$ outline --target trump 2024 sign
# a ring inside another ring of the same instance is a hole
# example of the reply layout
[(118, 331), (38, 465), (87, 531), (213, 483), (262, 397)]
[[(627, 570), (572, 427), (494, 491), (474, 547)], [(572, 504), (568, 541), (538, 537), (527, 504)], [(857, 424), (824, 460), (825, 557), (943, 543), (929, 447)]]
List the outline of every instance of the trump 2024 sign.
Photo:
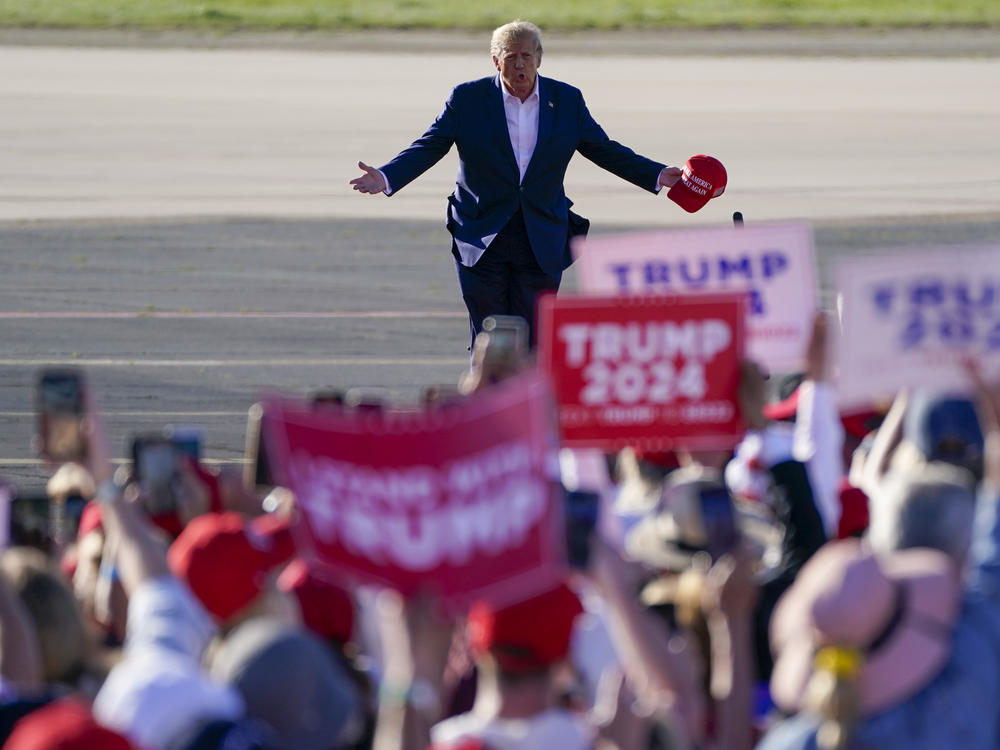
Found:
[(893, 397), (901, 387), (911, 387), (963, 391), (970, 386), (961, 364), (967, 359), (976, 358), (986, 378), (1000, 377), (1000, 247), (957, 247), (929, 250), (913, 249), (880, 256), (847, 258), (838, 265), (836, 277), (841, 306), (842, 324), (838, 355), (839, 375), (838, 396), (844, 406), (865, 405), (876, 399)]
[(805, 223), (760, 224), (741, 228), (725, 227), (663, 231), (575, 238), (573, 249), (578, 260), (580, 289), (587, 294), (693, 294), (746, 292), (747, 316), (747, 355), (774, 372), (799, 371), (809, 338), (812, 319), (817, 308), (816, 281), (812, 228)]
[(564, 445), (571, 447), (596, 447), (613, 451), (627, 445), (654, 450), (684, 447), (699, 450), (730, 448), (741, 438), (744, 429), (736, 398), (744, 340), (745, 294), (676, 296), (543, 298), (540, 307), (540, 364), (553, 378)]
[(277, 480), (294, 491), (300, 515), (293, 529), (302, 554), (352, 577), (391, 587), (409, 595), (425, 588), (454, 607), (479, 596), (502, 602), (530, 596), (561, 579), (565, 558), (561, 507), (556, 494), (557, 445), (551, 393), (546, 377), (533, 371), (455, 404), (432, 411), (376, 414), (325, 409), (318, 412), (274, 401), (265, 405), (268, 448)]

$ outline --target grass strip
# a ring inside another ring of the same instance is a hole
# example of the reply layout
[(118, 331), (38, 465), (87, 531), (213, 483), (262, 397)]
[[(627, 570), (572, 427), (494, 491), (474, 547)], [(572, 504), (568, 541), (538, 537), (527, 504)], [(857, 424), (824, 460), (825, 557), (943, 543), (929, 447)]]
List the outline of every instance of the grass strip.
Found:
[(346, 30), (372, 28), (399, 29), (489, 29), (517, 17), (529, 18), (547, 30), (571, 30), (757, 28), (873, 27), (878, 28), (963, 26), (976, 27), (1000, 26), (1000, 2), (996, 0), (534, 0), (494, 0), (488, 3), (447, 0), (0, 0), (0, 26), (19, 27), (169, 29), (213, 30), (222, 32), (245, 30)]

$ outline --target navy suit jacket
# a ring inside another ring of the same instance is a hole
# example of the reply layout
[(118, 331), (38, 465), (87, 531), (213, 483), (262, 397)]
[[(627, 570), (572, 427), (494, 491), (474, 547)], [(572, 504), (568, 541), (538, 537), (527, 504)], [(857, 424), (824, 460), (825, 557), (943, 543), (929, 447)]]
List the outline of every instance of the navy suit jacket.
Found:
[(394, 194), (440, 160), (456, 143), (460, 160), (455, 190), (449, 197), (447, 225), (464, 266), (473, 266), (485, 251), (486, 246), (520, 206), (534, 255), (542, 269), (554, 276), (572, 263), (568, 240), (572, 235), (585, 233), (590, 223), (569, 211), (572, 202), (565, 195), (563, 181), (570, 159), (576, 151), (601, 167), (642, 188), (654, 193), (658, 176), (664, 165), (653, 161), (610, 139), (589, 113), (580, 90), (567, 84), (539, 76), (539, 120), (536, 146), (522, 182), (507, 127), (500, 75), (460, 84), (453, 89), (442, 112), (424, 134), (381, 169)]

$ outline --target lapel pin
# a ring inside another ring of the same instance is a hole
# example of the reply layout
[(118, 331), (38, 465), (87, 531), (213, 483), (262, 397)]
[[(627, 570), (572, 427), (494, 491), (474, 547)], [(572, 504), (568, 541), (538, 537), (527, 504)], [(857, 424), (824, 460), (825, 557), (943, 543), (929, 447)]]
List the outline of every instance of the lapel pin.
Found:
[(554, 106), (553, 102), (552, 101), (548, 101), (547, 103), (550, 108), (553, 108)]

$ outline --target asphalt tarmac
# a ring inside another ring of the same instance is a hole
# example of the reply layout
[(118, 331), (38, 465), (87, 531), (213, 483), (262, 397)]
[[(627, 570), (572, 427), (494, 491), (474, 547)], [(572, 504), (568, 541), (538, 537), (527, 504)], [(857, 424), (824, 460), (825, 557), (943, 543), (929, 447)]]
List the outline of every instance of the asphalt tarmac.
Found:
[[(31, 450), (33, 376), (45, 364), (75, 364), (86, 369), (121, 457), (130, 434), (172, 423), (201, 423), (206, 429), (206, 453), (211, 462), (238, 463), (242, 458), (247, 407), (265, 391), (300, 394), (326, 386), (380, 386), (397, 399), (415, 401), (423, 385), (455, 382), (465, 363), (468, 328), (443, 225), (444, 199), (454, 175), (453, 154), (394, 199), (358, 196), (347, 189), (358, 158), (380, 164), (416, 136), (437, 112), (451, 82), (489, 73), (487, 56), (464, 51), (113, 49), (0, 45), (0, 160), (0, 314), (4, 347), (0, 357), (0, 473), (25, 486), (39, 486), (46, 474)], [(581, 85), (592, 111), (614, 137), (655, 158), (675, 163), (698, 151), (717, 153), (731, 170), (728, 194), (692, 217), (617, 180), (580, 159), (571, 168), (566, 188), (598, 232), (728, 223), (733, 210), (742, 210), (748, 222), (800, 217), (814, 222), (825, 303), (829, 303), (828, 270), (844, 255), (927, 245), (1000, 244), (1000, 159), (995, 145), (1000, 101), (985, 94), (1000, 76), (996, 58), (740, 57), (567, 54), (547, 56), (541, 72)]]

